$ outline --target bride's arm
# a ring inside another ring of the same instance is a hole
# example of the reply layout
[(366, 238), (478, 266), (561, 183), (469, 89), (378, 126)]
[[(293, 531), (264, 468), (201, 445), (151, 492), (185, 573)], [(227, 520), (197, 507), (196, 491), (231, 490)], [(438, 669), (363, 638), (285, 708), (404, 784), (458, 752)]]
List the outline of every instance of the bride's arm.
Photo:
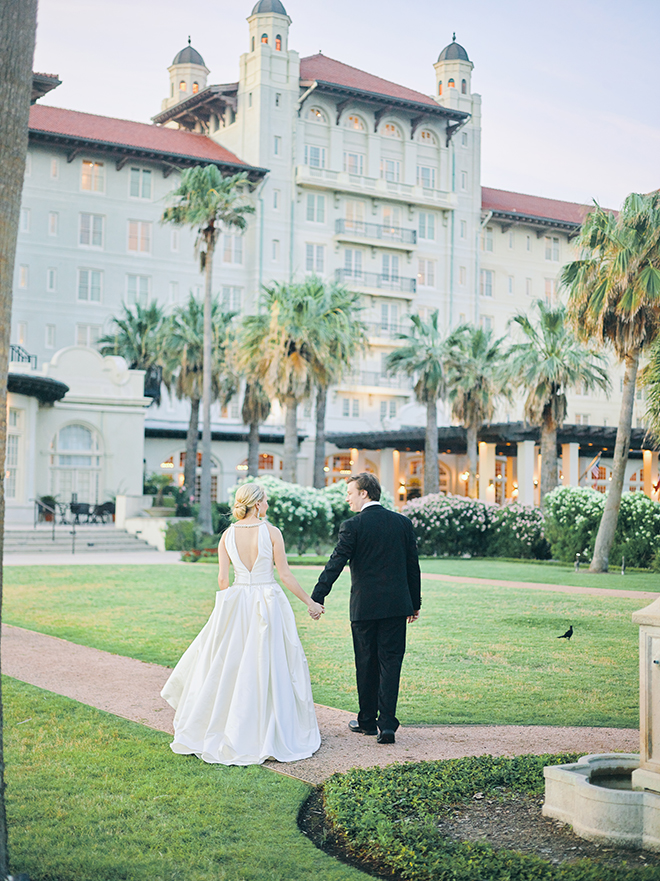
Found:
[(309, 595), (304, 591), (294, 576), (289, 566), (286, 555), (284, 543), (280, 530), (269, 523), (268, 527), (273, 546), (273, 554), (274, 562), (283, 584), (298, 598), (307, 605), (310, 615), (316, 619), (324, 612), (324, 607), (313, 601)]
[(218, 557), (219, 567), (218, 582), (219, 590), (226, 590), (229, 586), (229, 578), (230, 560), (225, 545), (225, 541), (226, 531), (221, 537), (218, 548)]

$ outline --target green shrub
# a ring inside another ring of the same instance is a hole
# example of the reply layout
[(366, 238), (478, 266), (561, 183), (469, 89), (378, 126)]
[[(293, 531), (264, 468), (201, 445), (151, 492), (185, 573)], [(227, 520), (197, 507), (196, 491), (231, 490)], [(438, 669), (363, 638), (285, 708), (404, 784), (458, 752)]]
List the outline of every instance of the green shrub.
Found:
[(166, 550), (177, 550), (181, 551), (191, 549), (195, 547), (196, 535), (196, 523), (192, 520), (184, 521), (170, 521), (166, 532), (165, 541), (165, 546)]
[(450, 805), (469, 800), (477, 793), (496, 798), (508, 792), (539, 795), (544, 791), (543, 766), (576, 762), (578, 754), (506, 757), (486, 756), (355, 770), (332, 777), (325, 783), (323, 793), (327, 817), (335, 833), (352, 854), (381, 875), (396, 875), (408, 881), (541, 881), (628, 881), (657, 878), (656, 870), (630, 870), (625, 867), (608, 868), (588, 859), (556, 866), (539, 857), (508, 850), (497, 850), (484, 841), (458, 841), (443, 837), (437, 827), (437, 816)]
[(550, 558), (550, 546), (545, 535), (545, 519), (541, 510), (533, 506), (516, 504), (502, 506), (495, 513), (487, 551), (489, 556), (513, 558), (546, 559)]
[(578, 553), (584, 559), (591, 560), (595, 539), (605, 505), (605, 495), (587, 487), (557, 487), (545, 496), (546, 537), (550, 543), (552, 558), (565, 562), (574, 562)]
[[(342, 480), (325, 487), (321, 491), (329, 503), (332, 514), (332, 534), (328, 536), (328, 540), (336, 541), (338, 537), (339, 529), (341, 523), (356, 514), (350, 508), (346, 499), (346, 495), (348, 480)], [(394, 510), (395, 506), (393, 496), (383, 489), (380, 500), (382, 505), (389, 510)]]
[(420, 554), (430, 556), (485, 556), (495, 519), (496, 508), (481, 501), (458, 496), (439, 494), (426, 495), (408, 502), (402, 509), (402, 513), (410, 518), (416, 533)]
[[(271, 476), (262, 476), (258, 482), (267, 490), (269, 507), (267, 519), (281, 530), (285, 544), (289, 551), (297, 550), (301, 554), (311, 547), (318, 548), (330, 540), (332, 532), (333, 514), (331, 506), (323, 491), (286, 482)], [(232, 505), (239, 484), (229, 490)], [(252, 482), (248, 479), (240, 482)]]
[(629, 492), (622, 495), (614, 542), (609, 557), (610, 564), (620, 565), (624, 555), (627, 566), (643, 568), (650, 566), (660, 540), (660, 505), (641, 492)]

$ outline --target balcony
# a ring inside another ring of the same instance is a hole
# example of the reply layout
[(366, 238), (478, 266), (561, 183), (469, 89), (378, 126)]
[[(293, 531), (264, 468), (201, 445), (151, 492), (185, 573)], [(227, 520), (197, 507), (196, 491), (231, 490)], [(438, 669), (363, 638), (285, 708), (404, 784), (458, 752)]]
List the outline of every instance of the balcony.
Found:
[(406, 332), (410, 325), (405, 325), (402, 323), (391, 322), (387, 323), (381, 322), (364, 322), (367, 329), (368, 337), (373, 338), (391, 340), (398, 340), (400, 334)]
[(403, 277), (391, 274), (387, 275), (378, 273), (367, 272), (343, 269), (336, 269), (335, 274), (336, 281), (345, 285), (352, 289), (370, 292), (379, 293), (386, 291), (392, 294), (401, 294), (409, 300), (416, 291), (416, 279)]
[(398, 374), (392, 376), (375, 371), (360, 371), (344, 377), (338, 385), (340, 389), (369, 387), (374, 388), (382, 388), (402, 390), (407, 392), (413, 389), (412, 378)]
[(335, 234), (338, 239), (351, 242), (357, 242), (377, 247), (385, 246), (391, 249), (399, 249), (407, 251), (413, 251), (417, 243), (417, 235), (416, 230), (361, 221), (337, 219), (335, 223)]
[(458, 204), (458, 199), (455, 193), (427, 188), (420, 185), (413, 185), (376, 178), (302, 165), (297, 165), (296, 170), (296, 184), (300, 186), (310, 186), (314, 188), (384, 199), (444, 210), (454, 210)]
[(26, 350), (19, 345), (14, 344), (10, 344), (9, 357), (9, 362), (24, 364), (31, 369), (37, 370), (37, 356), (29, 354)]

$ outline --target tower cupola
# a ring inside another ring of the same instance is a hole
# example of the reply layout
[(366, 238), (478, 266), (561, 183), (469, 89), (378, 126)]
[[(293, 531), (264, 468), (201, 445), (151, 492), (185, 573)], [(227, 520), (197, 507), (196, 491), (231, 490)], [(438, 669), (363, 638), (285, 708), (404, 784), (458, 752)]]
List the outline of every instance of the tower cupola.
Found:
[(281, 0), (258, 0), (247, 20), (250, 26), (249, 35), (249, 52), (251, 53), (265, 49), (274, 53), (286, 53), (288, 49), (288, 32), (291, 21)]
[(471, 73), (474, 66), (463, 46), (456, 42), (456, 36), (454, 32), (452, 41), (442, 50), (434, 67), (436, 72), (436, 87), (435, 98), (441, 104), (459, 109), (468, 109), (471, 92)]
[(190, 97), (206, 88), (209, 70), (205, 65), (202, 55), (191, 45), (191, 40), (188, 36), (188, 44), (176, 54), (171, 65), (168, 69), (170, 80), (169, 96), (162, 102), (162, 109), (164, 110)]

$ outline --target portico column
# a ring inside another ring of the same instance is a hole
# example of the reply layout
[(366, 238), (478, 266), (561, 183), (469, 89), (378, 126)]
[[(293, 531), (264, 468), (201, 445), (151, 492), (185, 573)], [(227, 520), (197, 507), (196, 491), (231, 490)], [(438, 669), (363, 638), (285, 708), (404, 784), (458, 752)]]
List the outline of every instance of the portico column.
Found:
[(392, 494), (395, 500), (398, 498), (397, 489), (395, 485), (395, 476), (398, 472), (399, 456), (399, 452), (391, 448), (381, 449), (380, 456), (380, 482), (383, 489)]
[(648, 497), (652, 498), (655, 494), (654, 487), (658, 482), (658, 478), (659, 466), (658, 468), (659, 452), (648, 450), (643, 450), (644, 492)]
[(479, 468), (479, 500), (494, 503), (495, 499), (495, 475), (496, 445), (480, 442), (478, 446)]
[(518, 502), (521, 504), (530, 505), (534, 505), (534, 480), (535, 458), (535, 441), (523, 441), (517, 443), (517, 470), (518, 492)]
[(565, 486), (578, 486), (579, 478), (579, 443), (569, 443), (567, 444), (562, 444), (562, 484)]
[(350, 448), (351, 470), (352, 474), (357, 474), (365, 471), (365, 458), (364, 451), (356, 448)]

